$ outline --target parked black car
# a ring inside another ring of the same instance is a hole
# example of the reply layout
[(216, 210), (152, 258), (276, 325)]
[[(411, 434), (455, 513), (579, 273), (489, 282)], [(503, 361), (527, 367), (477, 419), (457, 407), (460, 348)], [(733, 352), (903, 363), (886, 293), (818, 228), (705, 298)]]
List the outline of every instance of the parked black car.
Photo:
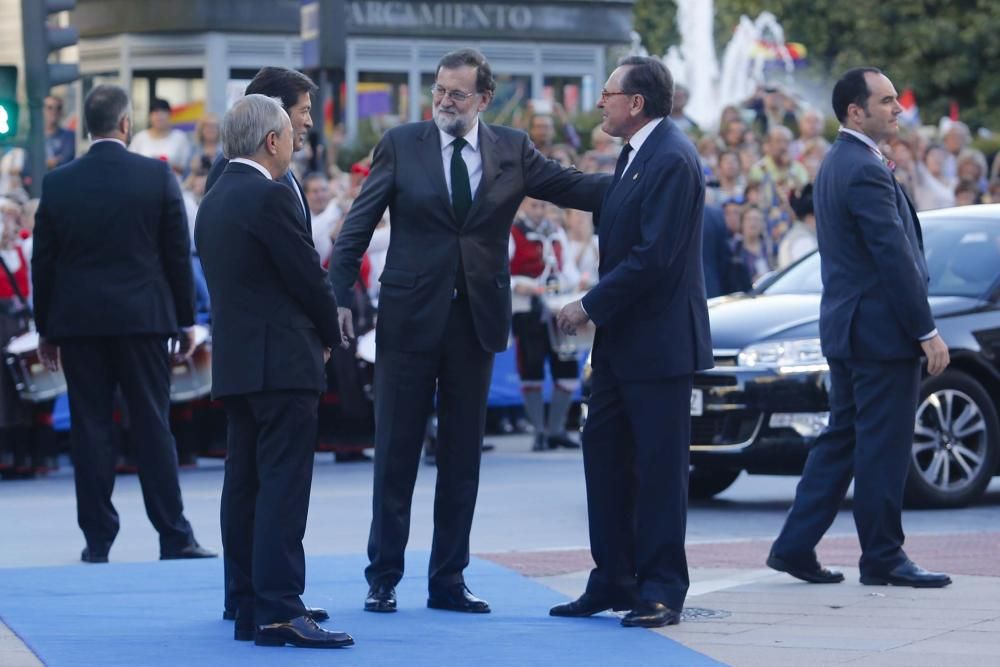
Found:
[[(800, 474), (810, 445), (828, 422), (828, 366), (821, 352), (818, 329), (821, 290), (820, 257), (815, 252), (784, 271), (763, 280), (749, 293), (717, 298), (708, 302), (716, 367), (695, 375), (692, 399), (691, 497), (710, 497), (729, 487), (743, 470), (751, 474)], [(906, 494), (910, 506), (958, 507), (978, 499), (1000, 466), (1000, 205), (982, 205), (922, 213), (926, 257), (931, 276), (930, 301), (938, 329), (950, 348), (951, 364), (943, 374), (922, 380)]]

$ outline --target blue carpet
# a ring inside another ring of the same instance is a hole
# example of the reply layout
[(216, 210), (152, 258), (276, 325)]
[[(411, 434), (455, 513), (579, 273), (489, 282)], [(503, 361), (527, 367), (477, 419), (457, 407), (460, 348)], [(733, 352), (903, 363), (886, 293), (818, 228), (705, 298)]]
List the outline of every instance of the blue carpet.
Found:
[[(362, 575), (365, 559), (353, 556), (319, 556), (308, 559), (306, 603), (327, 608), (333, 617), (324, 626), (350, 632), (357, 642), (353, 648), (327, 651), (260, 647), (232, 640), (233, 624), (222, 620), (222, 566), (220, 560), (132, 563), (0, 570), (0, 617), (50, 667), (77, 665), (136, 666), (269, 665), (291, 663), (298, 665), (598, 665), (641, 664), (690, 667), (715, 666), (716, 662), (654, 632), (620, 627), (618, 619), (608, 614), (588, 619), (557, 619), (547, 616), (548, 607), (563, 600), (558, 593), (495, 564), (475, 559), (466, 572), (475, 592), (491, 602), (493, 614), (470, 615), (426, 609), (426, 578), (410, 575), (398, 587), (400, 610), (395, 614), (367, 614), (360, 609), (366, 590)], [(425, 555), (409, 558), (408, 571), (427, 572)]]

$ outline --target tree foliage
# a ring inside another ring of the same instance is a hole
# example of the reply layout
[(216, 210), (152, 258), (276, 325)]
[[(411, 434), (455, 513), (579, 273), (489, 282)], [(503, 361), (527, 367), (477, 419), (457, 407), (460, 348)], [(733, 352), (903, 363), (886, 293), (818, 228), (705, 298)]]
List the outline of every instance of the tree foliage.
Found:
[[(783, 26), (787, 40), (805, 44), (812, 68), (832, 79), (849, 67), (872, 64), (884, 70), (900, 91), (912, 87), (925, 122), (933, 122), (948, 111), (951, 100), (959, 105), (962, 119), (974, 127), (985, 126), (1000, 131), (1000, 3), (995, 0), (881, 0), (877, 3), (846, 3), (841, 0), (716, 0), (715, 34), (720, 55), (742, 14), (755, 17), (764, 10), (772, 12)], [(635, 26), (651, 53), (661, 54), (678, 39), (675, 23), (676, 5), (675, 0), (635, 0)]]

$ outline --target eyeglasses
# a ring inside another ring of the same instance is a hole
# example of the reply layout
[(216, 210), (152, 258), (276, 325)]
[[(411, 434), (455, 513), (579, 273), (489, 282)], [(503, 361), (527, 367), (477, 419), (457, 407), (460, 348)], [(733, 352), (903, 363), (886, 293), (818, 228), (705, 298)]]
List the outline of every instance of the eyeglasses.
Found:
[(449, 97), (452, 101), (462, 103), (480, 93), (471, 93), (458, 90), (449, 90), (436, 84), (430, 87), (430, 90), (433, 96), (437, 98), (441, 98), (445, 96)]
[(628, 96), (632, 94), (624, 91), (620, 91), (610, 92), (603, 88), (600, 93), (600, 97), (601, 101), (606, 101), (609, 97), (617, 95), (621, 95)]

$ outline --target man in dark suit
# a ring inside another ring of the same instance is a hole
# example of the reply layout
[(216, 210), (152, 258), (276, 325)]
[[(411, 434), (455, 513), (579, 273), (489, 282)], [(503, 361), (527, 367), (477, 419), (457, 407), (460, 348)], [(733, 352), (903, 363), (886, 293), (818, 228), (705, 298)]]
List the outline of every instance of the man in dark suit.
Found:
[(702, 262), (702, 230), (705, 189), (698, 156), (692, 144), (670, 119), (673, 84), (669, 71), (655, 58), (629, 57), (611, 74), (601, 94), (602, 130), (626, 140), (599, 216), (600, 281), (583, 299), (564, 306), (558, 324), (569, 334), (589, 319), (596, 324), (590, 411), (583, 437), (591, 548), (595, 564), (584, 594), (575, 601), (552, 608), (554, 616), (588, 616), (609, 608), (631, 610), (621, 623), (627, 626), (656, 627), (678, 623), (689, 583), (684, 545), (686, 524), (690, 434), (690, 407), (693, 372), (713, 366)]
[[(345, 303), (374, 229), (387, 206), (391, 214), (391, 238), (381, 284), (377, 327), (375, 469), (373, 511), (366, 576), (371, 588), (364, 609), (379, 612), (396, 611), (395, 586), (402, 577), (413, 489), (427, 420), (437, 393), (438, 433), (434, 533), (429, 572), (429, 608), (486, 614), (490, 605), (469, 593), (462, 574), (469, 561), (469, 537), (477, 493), (487, 399), (494, 354), (506, 348), (512, 320), (508, 241), (515, 212), (525, 195), (584, 210), (597, 208), (608, 179), (606, 175), (587, 176), (542, 157), (524, 133), (480, 122), (479, 115), (491, 101), (495, 85), (489, 65), (480, 52), (467, 48), (442, 57), (432, 89), (434, 121), (408, 124), (388, 131), (376, 147), (370, 175), (352, 207), (334, 247), (330, 275), (341, 303)], [(342, 327), (351, 336), (349, 309), (341, 308)]]
[(705, 206), (703, 220), (703, 262), (706, 296), (711, 298), (727, 294), (735, 290), (730, 288), (728, 276), (732, 257), (732, 253), (729, 246), (724, 216), (722, 209), (714, 206)]
[[(318, 89), (309, 77), (295, 70), (279, 67), (264, 67), (259, 70), (245, 90), (245, 95), (258, 94), (280, 99), (290, 118), (293, 130), (293, 152), (303, 149), (308, 133), (313, 124), (311, 113), (311, 96)], [(311, 234), (311, 212), (305, 198), (305, 191), (289, 168), (277, 180), (288, 187), (296, 196), (302, 207), (305, 228)], [(222, 174), (229, 161), (224, 155), (220, 155), (213, 164), (206, 181), (206, 193), (210, 191)], [(230, 593), (229, 577), (226, 576), (223, 619), (234, 620), (236, 616), (236, 606)], [(325, 610), (318, 608), (309, 608), (310, 615), (318, 622), (330, 617)], [(228, 561), (224, 565), (228, 572)]]
[(859, 68), (848, 71), (833, 88), (833, 108), (842, 127), (817, 176), (813, 192), (824, 288), (820, 314), (820, 338), (830, 369), (830, 423), (811, 448), (791, 510), (766, 562), (772, 568), (813, 583), (838, 583), (844, 575), (820, 566), (814, 549), (834, 519), (853, 476), (854, 480), (854, 517), (861, 544), (860, 576), (861, 584), (941, 587), (951, 583), (948, 575), (927, 572), (908, 559), (902, 548), (901, 504), (911, 448), (921, 369), (921, 350), (928, 356), (927, 372), (938, 375), (949, 363), (948, 348), (937, 332), (927, 299), (928, 275), (918, 217), (877, 145), (896, 135), (901, 108), (893, 84), (876, 68)]
[[(279, 67), (263, 67), (255, 76), (245, 90), (246, 95), (259, 94), (280, 99), (291, 120), (293, 131), (293, 151), (298, 152), (304, 147), (309, 131), (313, 127), (311, 97), (318, 89), (309, 77), (295, 70)], [(304, 190), (290, 168), (278, 180), (290, 188), (296, 195), (303, 212), (305, 228), (311, 233), (311, 212), (306, 202)], [(206, 181), (206, 193), (212, 188), (223, 172), (228, 162), (225, 156), (219, 156), (212, 165)]]
[(131, 105), (126, 93), (118, 86), (97, 86), (87, 97), (83, 109), (93, 145), (86, 155), (46, 175), (36, 221), (32, 264), (36, 322), (40, 338), (39, 354), (50, 368), (56, 369), (61, 361), (69, 393), (72, 425), (71, 436), (79, 522), (88, 544), (80, 556), (84, 562), (105, 562), (120, 525), (112, 500), (116, 454), (112, 439), (114, 393), (119, 386), (127, 411), (147, 514), (159, 534), (161, 559), (215, 557), (214, 553), (200, 547), (184, 514), (178, 477), (176, 448), (169, 424), (170, 358), (167, 339), (178, 339), (181, 353), (190, 349), (194, 314), (194, 292), (189, 240), (182, 197), (176, 180), (165, 163), (129, 153), (125, 147), (131, 132)]
[(287, 169), (292, 155), (292, 127), (280, 104), (263, 95), (250, 95), (237, 102), (222, 120), (221, 133), (225, 154), (231, 158), (215, 188), (202, 200), (194, 233), (211, 297), (213, 329), (213, 398), (222, 400), (227, 414), (227, 454), (221, 513), (227, 585), (236, 609), (235, 640), (255, 640), (256, 644), (330, 648), (354, 644), (349, 635), (322, 630), (299, 598), (304, 589), (305, 565), (302, 544), (308, 509), (317, 426), (318, 397), (325, 388), (324, 364), (331, 348), (341, 343), (335, 299), (303, 223), (303, 213), (292, 190), (277, 182)]

